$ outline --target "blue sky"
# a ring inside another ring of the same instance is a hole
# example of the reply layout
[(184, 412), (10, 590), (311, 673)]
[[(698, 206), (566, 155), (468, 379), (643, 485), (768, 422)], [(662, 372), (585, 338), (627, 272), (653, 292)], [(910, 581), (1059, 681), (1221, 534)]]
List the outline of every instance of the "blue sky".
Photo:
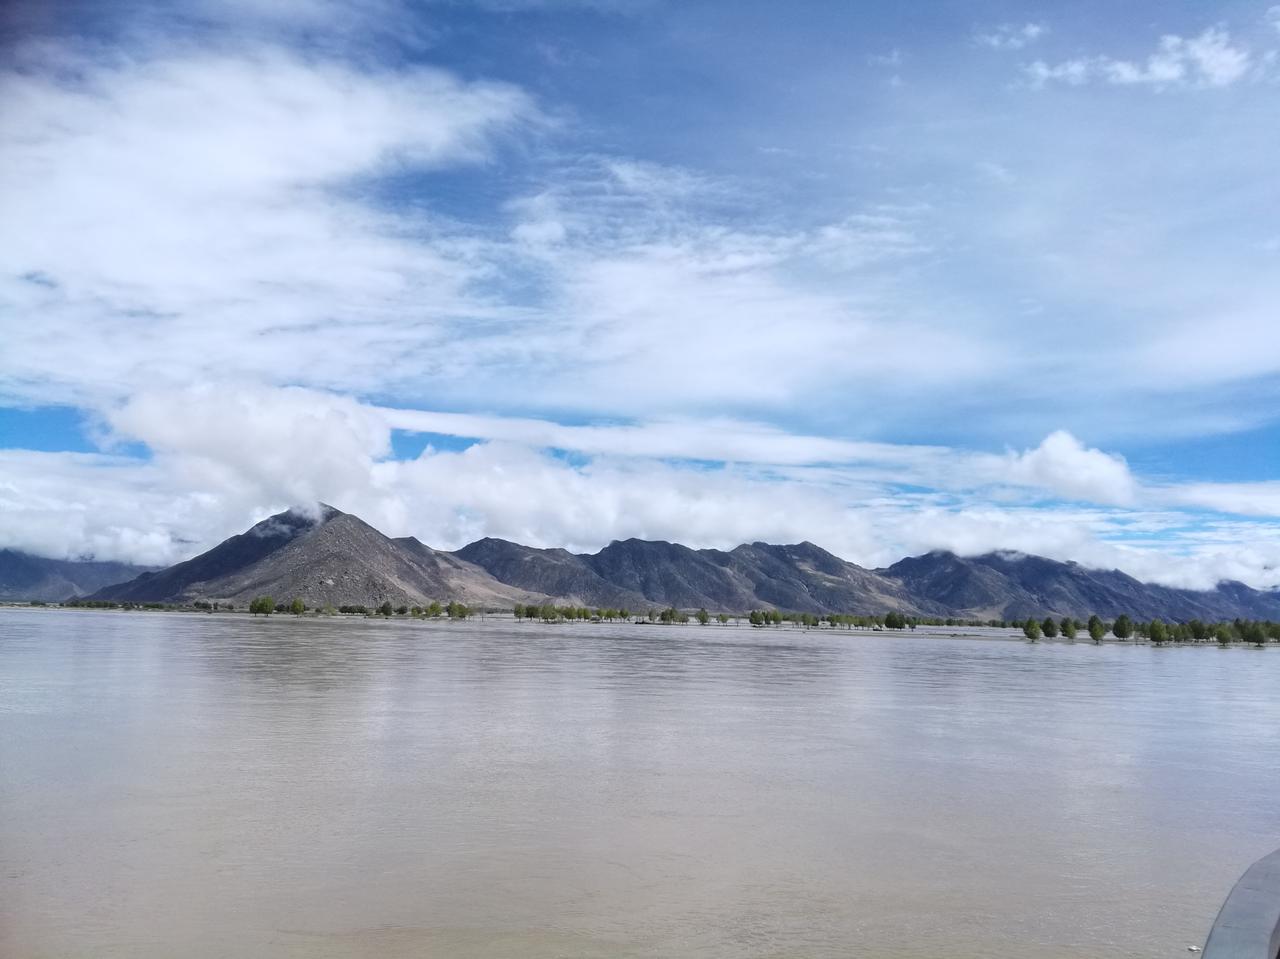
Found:
[(213, 543), (273, 508), (323, 498), (387, 530), (451, 548), (484, 534), (587, 549), (630, 535), (725, 547), (744, 540), (813, 540), (868, 566), (929, 548), (1029, 550), (1194, 586), (1228, 577), (1279, 585), (1280, 195), (1280, 6), (1264, 3), (882, 4), (496, 0), (480, 3), (193, 0), (183, 3), (10, 3), (0, 15), (0, 162), (0, 446), (0, 543), (45, 553), (170, 561)]

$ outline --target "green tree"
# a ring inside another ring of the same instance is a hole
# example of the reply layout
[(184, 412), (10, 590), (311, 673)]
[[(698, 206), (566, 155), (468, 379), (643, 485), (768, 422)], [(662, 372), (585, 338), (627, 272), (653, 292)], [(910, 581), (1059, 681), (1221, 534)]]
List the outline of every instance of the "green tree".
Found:
[(1101, 643), (1106, 633), (1106, 626), (1096, 614), (1090, 616), (1087, 625), (1087, 630), (1091, 638), (1095, 644)]
[(303, 599), (295, 597), (290, 604), (290, 611), (293, 615), (298, 616), (302, 615), (306, 609)]
[(395, 608), (395, 613), (398, 615), (406, 615), (409, 611), (409, 607), (406, 605), (401, 605)]
[(701, 625), (707, 625), (710, 619), (710, 616), (705, 608), (700, 608), (696, 614), (697, 621)]
[(1051, 617), (1046, 617), (1041, 625), (1042, 632), (1045, 637), (1051, 639), (1057, 637), (1059, 630), (1058, 623)]
[(1061, 633), (1068, 641), (1075, 641), (1078, 631), (1078, 626), (1075, 620), (1069, 617), (1064, 617), (1060, 623)]
[(1023, 628), (1024, 634), (1029, 641), (1035, 642), (1041, 637), (1041, 628), (1040, 623), (1033, 618), (1029, 618), (1025, 623)]
[(751, 626), (763, 626), (765, 621), (763, 613), (758, 610), (750, 610), (748, 618)]
[(1249, 622), (1244, 625), (1242, 632), (1242, 637), (1244, 641), (1255, 645), (1261, 647), (1265, 645), (1267, 641), (1267, 635), (1265, 630), (1261, 623), (1255, 622)]
[(719, 613), (716, 618), (718, 623), (722, 625), (727, 624), (729, 620), (729, 616), (724, 613)]
[(442, 613), (442, 607), (439, 601), (433, 600), (427, 608), (427, 614), (433, 618), (438, 618)]
[(388, 601), (384, 601), (378, 609), (378, 612), (385, 617), (390, 617), (393, 613), (393, 607), (389, 600)]
[(1169, 631), (1167, 625), (1161, 620), (1157, 618), (1151, 621), (1148, 627), (1148, 633), (1150, 641), (1155, 645), (1160, 646), (1169, 641)]
[(1112, 627), (1112, 631), (1116, 638), (1122, 640), (1126, 640), (1132, 636), (1134, 631), (1133, 622), (1127, 614), (1121, 614), (1116, 620)]
[(1232, 643), (1235, 637), (1230, 625), (1226, 623), (1221, 623), (1216, 625), (1214, 632), (1215, 639), (1221, 646), (1226, 646)]
[(275, 609), (275, 603), (272, 597), (268, 596), (259, 596), (250, 601), (249, 608), (250, 613), (254, 615), (265, 615), (269, 616)]

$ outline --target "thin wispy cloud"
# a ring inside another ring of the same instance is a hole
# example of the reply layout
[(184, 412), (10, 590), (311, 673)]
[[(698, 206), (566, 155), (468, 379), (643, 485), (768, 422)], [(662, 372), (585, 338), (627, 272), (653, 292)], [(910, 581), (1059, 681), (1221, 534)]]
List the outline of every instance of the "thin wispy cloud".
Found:
[(1026, 68), (1028, 79), (1036, 88), (1054, 82), (1076, 86), (1095, 81), (1122, 86), (1147, 86), (1158, 90), (1184, 87), (1203, 88), (1221, 88), (1237, 83), (1249, 75), (1252, 59), (1248, 50), (1234, 43), (1226, 30), (1220, 27), (1210, 27), (1194, 37), (1167, 35), (1160, 38), (1156, 51), (1143, 60), (1135, 61), (1101, 56), (1071, 59), (1054, 64), (1037, 59)]
[(974, 40), (980, 45), (998, 50), (1021, 50), (1034, 43), (1047, 33), (1048, 28), (1042, 23), (1029, 22), (1020, 25), (1010, 24), (1001, 24), (989, 30), (977, 33)]

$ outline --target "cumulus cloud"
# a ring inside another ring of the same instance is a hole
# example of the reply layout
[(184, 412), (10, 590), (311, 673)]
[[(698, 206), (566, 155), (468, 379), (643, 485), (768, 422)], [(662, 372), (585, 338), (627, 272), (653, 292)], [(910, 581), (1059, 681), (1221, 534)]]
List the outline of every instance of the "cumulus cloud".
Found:
[(1053, 65), (1039, 59), (1027, 67), (1027, 74), (1033, 85), (1039, 87), (1051, 82), (1081, 85), (1094, 79), (1116, 85), (1144, 85), (1159, 89), (1178, 87), (1228, 87), (1247, 76), (1251, 63), (1249, 50), (1234, 44), (1226, 28), (1210, 27), (1198, 35), (1188, 38), (1172, 34), (1161, 37), (1156, 50), (1143, 61), (1117, 59), (1104, 56), (1072, 59)]
[(311, 503), (329, 498), (341, 498), (368, 489), (373, 464), (390, 453), (390, 434), (384, 419), (374, 410), (347, 397), (292, 388), (233, 387), (225, 383), (168, 391), (150, 391), (138, 394), (108, 414), (109, 427), (122, 437), (145, 443), (176, 477), (207, 492), (230, 491), (233, 501)]
[(1010, 456), (1009, 467), (1011, 477), (1016, 481), (1044, 488), (1067, 498), (1116, 505), (1129, 505), (1135, 501), (1137, 485), (1123, 457), (1087, 447), (1066, 431), (1056, 431), (1048, 436), (1036, 449)]

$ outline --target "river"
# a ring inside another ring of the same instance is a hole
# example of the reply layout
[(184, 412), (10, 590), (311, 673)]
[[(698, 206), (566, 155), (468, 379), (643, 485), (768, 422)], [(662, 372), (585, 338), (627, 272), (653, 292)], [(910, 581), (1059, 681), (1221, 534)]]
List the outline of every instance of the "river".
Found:
[(1250, 862), (1280, 845), (1280, 649), (1161, 648), (738, 627), (513, 624), (509, 618), (459, 624), (185, 614), (0, 609), (0, 954), (7, 959), (201, 957), (864, 957), (1173, 958), (1200, 944), (1229, 886)]

